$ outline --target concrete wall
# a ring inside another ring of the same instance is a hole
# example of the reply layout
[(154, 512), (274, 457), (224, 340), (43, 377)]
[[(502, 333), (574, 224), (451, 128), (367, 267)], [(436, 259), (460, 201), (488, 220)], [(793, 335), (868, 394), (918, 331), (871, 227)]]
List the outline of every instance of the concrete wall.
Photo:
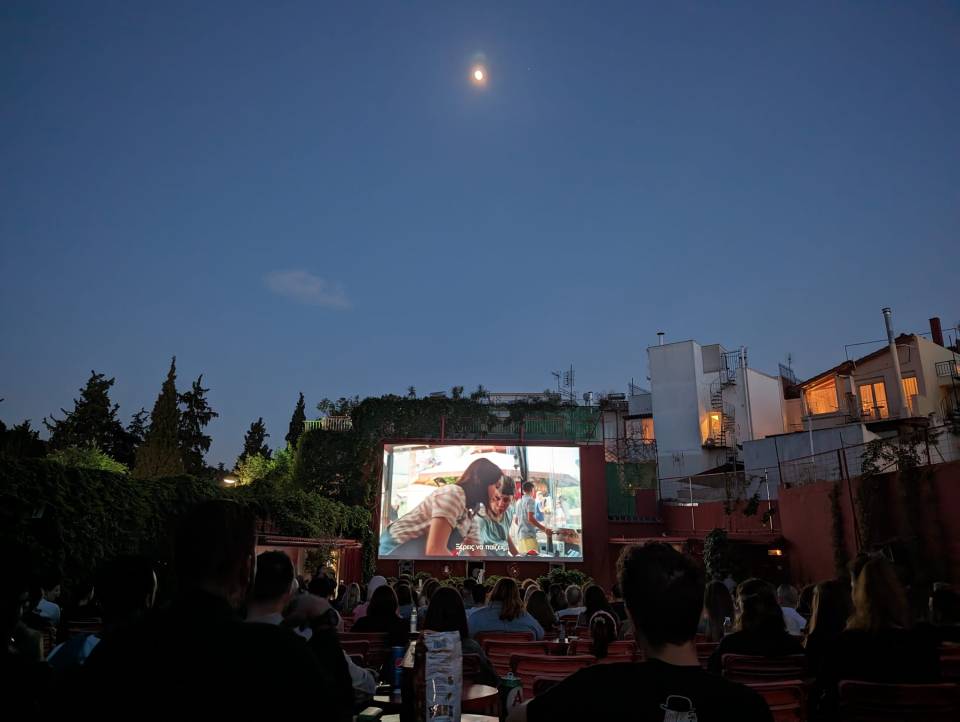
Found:
[(709, 382), (704, 379), (702, 348), (694, 340), (662, 345), (648, 348), (651, 382), (652, 406), (658, 445), (658, 464), (660, 478), (694, 474), (717, 465), (713, 462), (724, 454), (703, 449), (703, 428), (709, 403)]
[(752, 436), (741, 437), (741, 443), (751, 438), (755, 439), (784, 432), (782, 405), (782, 393), (779, 379), (753, 369), (745, 369), (748, 386), (752, 428)]
[[(810, 457), (810, 432), (797, 432), (744, 442), (743, 447), (743, 456), (745, 472), (749, 475), (763, 476), (765, 471), (772, 490), (783, 481), (792, 481), (792, 478), (780, 479), (780, 466), (789, 466), (789, 462)], [(845, 426), (813, 431), (812, 435), (814, 453), (820, 455), (847, 447), (857, 447), (846, 451), (847, 466), (851, 475), (859, 474), (860, 470), (863, 444), (879, 437), (861, 424), (850, 424)]]

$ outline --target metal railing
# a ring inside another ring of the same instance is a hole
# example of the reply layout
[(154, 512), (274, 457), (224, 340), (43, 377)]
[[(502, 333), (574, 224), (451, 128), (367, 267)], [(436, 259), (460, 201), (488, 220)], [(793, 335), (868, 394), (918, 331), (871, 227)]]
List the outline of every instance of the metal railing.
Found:
[(937, 376), (950, 378), (951, 377), (960, 378), (960, 361), (953, 360), (936, 362), (935, 367)]
[[(864, 456), (871, 441), (790, 460), (781, 461), (778, 466), (764, 469), (774, 479), (778, 479), (782, 486), (799, 486), (821, 481), (839, 481), (860, 476), (863, 472)], [(913, 439), (898, 442), (912, 447), (923, 466), (960, 460), (960, 438), (952, 433), (949, 426), (943, 425), (920, 430)], [(885, 471), (895, 471), (897, 465), (893, 464)]]
[(314, 430), (335, 431), (347, 431), (352, 429), (352, 420), (350, 416), (329, 416), (315, 420), (308, 420), (304, 421), (304, 431)]

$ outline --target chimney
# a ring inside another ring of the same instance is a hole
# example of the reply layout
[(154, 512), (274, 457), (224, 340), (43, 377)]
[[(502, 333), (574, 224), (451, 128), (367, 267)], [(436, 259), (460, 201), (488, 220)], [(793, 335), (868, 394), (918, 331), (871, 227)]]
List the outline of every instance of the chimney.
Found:
[(940, 321), (939, 317), (934, 317), (929, 319), (930, 328), (932, 341), (940, 346), (944, 346), (944, 340)]
[(657, 332), (658, 341), (658, 345), (661, 346), (664, 344), (664, 335), (665, 335), (663, 331), (658, 331), (660, 332)]

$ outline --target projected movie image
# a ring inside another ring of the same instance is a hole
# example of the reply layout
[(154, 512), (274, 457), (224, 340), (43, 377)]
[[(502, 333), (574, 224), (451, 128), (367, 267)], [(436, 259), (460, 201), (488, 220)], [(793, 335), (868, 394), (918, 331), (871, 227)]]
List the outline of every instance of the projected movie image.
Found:
[(582, 560), (580, 462), (578, 447), (480, 445), (464, 446), (394, 445), (385, 448), (379, 551), (380, 558), (415, 559), (452, 557), (508, 557), (520, 560), (566, 559)]

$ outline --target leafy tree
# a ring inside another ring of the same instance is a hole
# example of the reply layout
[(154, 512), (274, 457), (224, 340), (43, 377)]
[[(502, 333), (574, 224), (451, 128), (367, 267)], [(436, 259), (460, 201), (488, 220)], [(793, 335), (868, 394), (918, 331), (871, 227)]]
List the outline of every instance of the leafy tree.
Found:
[(360, 403), (359, 395), (351, 397), (340, 397), (336, 401), (326, 398), (322, 399), (316, 406), (318, 411), (328, 416), (351, 416), (353, 411)]
[(293, 453), (288, 446), (276, 451), (272, 457), (266, 457), (260, 454), (250, 455), (238, 463), (236, 470), (236, 476), (240, 485), (247, 485), (261, 480), (265, 480), (275, 484), (287, 484), (291, 479), (293, 463)]
[(179, 424), (179, 441), (186, 473), (196, 476), (204, 476), (207, 470), (205, 455), (209, 450), (211, 443), (211, 437), (204, 433), (204, 429), (212, 419), (220, 415), (211, 409), (205, 396), (210, 389), (202, 387), (202, 374), (193, 383), (190, 390), (179, 395), (179, 402), (182, 406)]
[(9, 429), (4, 423), (0, 420), (0, 456), (5, 456), (13, 458), (36, 458), (45, 456), (47, 452), (47, 444), (39, 438), (39, 431), (32, 429), (30, 420), (26, 420)]
[(368, 500), (367, 491), (369, 487), (362, 475), (362, 469), (359, 465), (354, 434), (347, 432), (312, 430), (303, 435), (295, 452), (292, 473), (292, 477), (296, 487), (348, 505), (365, 505)]
[(271, 451), (264, 441), (269, 435), (266, 430), (262, 417), (259, 417), (257, 421), (253, 422), (245, 435), (243, 449), (235, 464), (238, 469), (243, 461), (249, 457), (256, 455), (262, 456), (268, 459), (271, 457)]
[(478, 385), (475, 391), (471, 393), (469, 398), (474, 401), (479, 401), (487, 397), (489, 392), (482, 384)]
[(60, 420), (53, 416), (43, 422), (51, 434), (49, 444), (53, 450), (64, 449), (71, 446), (96, 446), (112, 457), (122, 461), (130, 461), (131, 446), (126, 431), (117, 417), (118, 405), (110, 402), (109, 391), (115, 382), (114, 378), (107, 379), (104, 375), (91, 370), (91, 376), (81, 391), (79, 399), (74, 399), (74, 408), (71, 412), (61, 408), (64, 417)]
[(290, 421), (289, 429), (285, 439), (291, 449), (295, 449), (298, 441), (304, 430), (304, 423), (306, 419), (304, 395), (300, 392), (298, 401)]
[(130, 422), (127, 427), (127, 432), (128, 436), (135, 446), (142, 444), (145, 439), (149, 424), (150, 415), (145, 408), (140, 408), (142, 409), (133, 415)]
[(151, 422), (143, 444), (137, 450), (133, 476), (143, 479), (173, 476), (184, 473), (184, 464), (179, 441), (180, 415), (176, 385), (176, 370), (174, 357), (151, 414)]
[(464, 388), (463, 386), (453, 386), (451, 389), (451, 398), (454, 400), (459, 400), (463, 398)]
[(414, 385), (410, 385), (407, 390), (407, 399), (413, 399), (417, 398), (417, 391)]
[(128, 473), (128, 468), (123, 464), (115, 460), (95, 446), (85, 445), (83, 446), (73, 446), (54, 451), (48, 455), (49, 459), (67, 467), (91, 469), (123, 474)]

